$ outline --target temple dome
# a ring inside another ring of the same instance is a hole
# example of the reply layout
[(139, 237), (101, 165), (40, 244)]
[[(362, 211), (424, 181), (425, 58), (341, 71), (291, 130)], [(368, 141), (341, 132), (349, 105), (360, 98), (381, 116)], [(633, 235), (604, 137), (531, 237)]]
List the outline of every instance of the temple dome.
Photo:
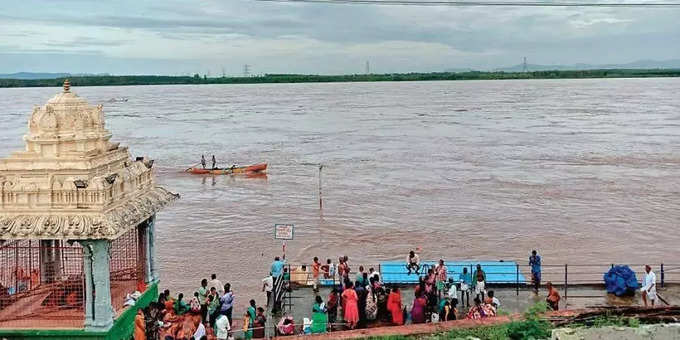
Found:
[(62, 92), (50, 99), (45, 105), (35, 107), (29, 120), (29, 131), (24, 137), (27, 149), (13, 153), (9, 158), (0, 159), (0, 239), (114, 239), (147, 219), (179, 196), (155, 185), (152, 170), (153, 163), (142, 157), (137, 157), (133, 160), (127, 148), (110, 142), (111, 134), (105, 127), (102, 105), (92, 106), (72, 92), (67, 81)]
[(83, 99), (71, 91), (68, 82), (65, 82), (64, 91), (54, 96), (44, 105), (35, 107), (29, 121), (29, 132), (24, 138), (27, 144), (26, 151), (33, 152), (42, 156), (58, 158), (68, 154), (77, 153), (90, 155), (105, 152), (114, 147), (108, 141), (112, 135), (106, 129), (101, 105), (91, 106)]

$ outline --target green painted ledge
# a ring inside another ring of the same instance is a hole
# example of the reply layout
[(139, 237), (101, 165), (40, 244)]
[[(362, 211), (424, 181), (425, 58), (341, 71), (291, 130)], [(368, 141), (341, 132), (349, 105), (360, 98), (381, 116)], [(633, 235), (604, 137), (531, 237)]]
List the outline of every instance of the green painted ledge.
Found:
[(39, 340), (44, 339), (48, 340), (63, 339), (90, 340), (113, 340), (130, 339), (134, 330), (134, 319), (137, 313), (138, 309), (148, 306), (150, 302), (154, 301), (158, 295), (158, 281), (147, 286), (147, 289), (138, 300), (135, 306), (126, 310), (115, 320), (113, 325), (109, 331), (103, 332), (98, 332), (88, 331), (81, 329), (55, 329), (51, 330), (35, 329), (22, 329), (18, 330), (8, 329), (0, 329), (0, 339), (22, 339)]

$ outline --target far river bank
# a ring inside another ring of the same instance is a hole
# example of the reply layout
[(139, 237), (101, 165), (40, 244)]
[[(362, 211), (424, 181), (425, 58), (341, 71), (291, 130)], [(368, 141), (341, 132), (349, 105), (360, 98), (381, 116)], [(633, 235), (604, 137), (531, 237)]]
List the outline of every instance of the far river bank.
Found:
[[(498, 71), (486, 72), (478, 71), (456, 72), (409, 73), (365, 74), (333, 75), (278, 74), (267, 74), (259, 76), (237, 77), (212, 77), (196, 74), (192, 76), (127, 75), (101, 75), (68, 77), (72, 86), (119, 86), (142, 85), (187, 85), (210, 84), (256, 84), (279, 83), (324, 83), (347, 82), (378, 82), (401, 81), (441, 81), (464, 80), (515, 80), (538, 79), (580, 79), (680, 77), (680, 69), (596, 69), (594, 70), (556, 70), (521, 72), (506, 72)], [(0, 79), (0, 88), (31, 87), (60, 87), (65, 78), (54, 79)]]

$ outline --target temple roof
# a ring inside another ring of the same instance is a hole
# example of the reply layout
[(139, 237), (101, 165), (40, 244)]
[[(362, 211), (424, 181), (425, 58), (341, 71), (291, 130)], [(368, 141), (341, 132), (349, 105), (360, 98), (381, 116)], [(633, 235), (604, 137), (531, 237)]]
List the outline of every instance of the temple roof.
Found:
[(179, 196), (155, 185), (152, 171), (153, 161), (143, 158), (132, 159), (127, 149), (109, 141), (112, 134), (106, 129), (102, 106), (92, 106), (70, 90), (70, 84), (66, 80), (63, 91), (50, 99), (46, 105), (35, 107), (28, 123), (28, 132), (24, 137), (26, 148), (0, 160), (0, 239), (114, 239), (153, 215)]

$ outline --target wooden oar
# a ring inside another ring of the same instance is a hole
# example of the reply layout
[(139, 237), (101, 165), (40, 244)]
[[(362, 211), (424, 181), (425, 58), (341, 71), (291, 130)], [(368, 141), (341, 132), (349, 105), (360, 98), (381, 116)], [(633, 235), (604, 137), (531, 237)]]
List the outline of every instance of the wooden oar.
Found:
[(658, 293), (656, 294), (660, 301), (661, 301), (667, 305), (671, 306), (670, 305), (664, 298), (662, 298)]
[(191, 166), (185, 170), (183, 171), (185, 172), (189, 171), (189, 170), (198, 165), (202, 163), (199, 163), (201, 162), (197, 163)]

